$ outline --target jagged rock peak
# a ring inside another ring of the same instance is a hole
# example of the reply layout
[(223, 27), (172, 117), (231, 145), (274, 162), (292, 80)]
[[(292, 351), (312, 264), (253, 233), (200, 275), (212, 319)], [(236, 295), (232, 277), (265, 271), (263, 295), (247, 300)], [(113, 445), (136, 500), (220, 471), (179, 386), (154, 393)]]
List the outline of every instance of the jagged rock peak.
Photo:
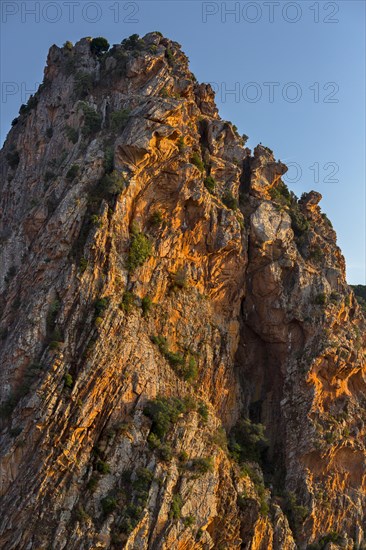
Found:
[(44, 83), (16, 118), (0, 155), (1, 184), (0, 197), (0, 507), (0, 547), (9, 550), (88, 550), (92, 548), (142, 550), (216, 549), (285, 550), (360, 548), (365, 544), (365, 319), (345, 278), (345, 264), (330, 222), (318, 205), (321, 196), (313, 191), (299, 199), (280, 180), (286, 169), (269, 148), (259, 145), (252, 154), (232, 123), (219, 118), (211, 87), (197, 83), (178, 44), (154, 32), (141, 39), (135, 35), (109, 49), (104, 39), (85, 39), (50, 49)]

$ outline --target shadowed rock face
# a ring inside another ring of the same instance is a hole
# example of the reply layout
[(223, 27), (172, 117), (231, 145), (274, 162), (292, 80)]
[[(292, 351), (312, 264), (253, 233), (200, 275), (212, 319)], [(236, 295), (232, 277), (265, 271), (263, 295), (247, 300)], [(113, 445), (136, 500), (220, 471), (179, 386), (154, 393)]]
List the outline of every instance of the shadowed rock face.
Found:
[(357, 548), (364, 544), (365, 506), (365, 320), (345, 278), (345, 265), (332, 227), (318, 205), (321, 196), (313, 191), (297, 201), (280, 181), (287, 168), (265, 147), (257, 146), (252, 157), (231, 123), (220, 120), (210, 86), (197, 83), (178, 44), (152, 32), (140, 40), (130, 40), (99, 57), (91, 52), (89, 39), (50, 50), (43, 85), (15, 123), (1, 152), (0, 239), (0, 289), (1, 313), (0, 394), (2, 406), (0, 547), (8, 549), (207, 549), (294, 550), (319, 541), (319, 548)]

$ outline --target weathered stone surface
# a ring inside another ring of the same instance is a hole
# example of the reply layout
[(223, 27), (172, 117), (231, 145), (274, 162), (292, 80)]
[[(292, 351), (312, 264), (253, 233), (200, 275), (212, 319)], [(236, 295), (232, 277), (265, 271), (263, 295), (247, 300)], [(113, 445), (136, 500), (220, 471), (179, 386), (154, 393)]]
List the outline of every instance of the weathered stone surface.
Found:
[[(115, 46), (101, 58), (90, 52), (90, 39), (83, 39), (72, 48), (51, 46), (43, 87), (37, 92), (35, 105), (17, 119), (1, 152), (0, 237), (0, 398), (3, 406), (0, 440), (1, 507), (0, 546), (7, 549), (200, 549), (295, 550), (336, 532), (328, 548), (350, 548), (365, 545), (365, 319), (345, 279), (345, 266), (334, 232), (318, 204), (322, 196), (315, 192), (296, 198), (271, 199), (270, 190), (280, 183), (286, 168), (267, 147), (257, 146), (252, 157), (233, 126), (219, 118), (211, 87), (196, 83), (178, 44), (151, 32), (141, 41)], [(244, 418), (264, 424), (267, 444), (259, 456), (239, 462), (231, 431)], [(188, 404), (158, 441), (145, 405), (158, 397), (185, 399)], [(149, 252), (131, 269), (131, 251), (137, 234), (144, 245), (143, 234), (150, 243)], [(153, 336), (167, 337), (167, 344), (158, 346)]]

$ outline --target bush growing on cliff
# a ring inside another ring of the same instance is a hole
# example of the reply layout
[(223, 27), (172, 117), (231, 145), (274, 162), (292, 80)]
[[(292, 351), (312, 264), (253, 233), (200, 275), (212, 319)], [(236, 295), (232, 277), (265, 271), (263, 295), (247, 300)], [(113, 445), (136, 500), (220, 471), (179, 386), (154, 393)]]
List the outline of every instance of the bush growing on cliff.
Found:
[(290, 492), (285, 494), (285, 499), (284, 512), (288, 518), (291, 529), (296, 533), (298, 533), (307, 516), (309, 515), (309, 510), (304, 506), (300, 505), (297, 501), (296, 495), (292, 492)]
[(181, 154), (182, 154), (186, 151), (186, 147), (185, 143), (184, 138), (183, 136), (180, 136), (178, 140), (178, 149)]
[(333, 227), (332, 223), (328, 217), (326, 213), (322, 213), (321, 215), (325, 223), (332, 229), (333, 229)]
[(113, 172), (114, 168), (114, 152), (113, 147), (109, 146), (107, 146), (104, 152), (104, 169), (106, 174), (109, 174)]
[(6, 155), (6, 159), (9, 165), (12, 169), (16, 169), (20, 161), (20, 159), (19, 152), (15, 150), (10, 152)]
[(20, 400), (28, 394), (31, 388), (33, 383), (37, 381), (42, 370), (42, 366), (38, 363), (31, 363), (26, 369), (23, 375), (23, 377), (19, 385), (16, 386), (5, 401), (0, 407), (0, 417), (6, 418), (10, 416)]
[(216, 183), (215, 179), (211, 176), (207, 176), (204, 180), (204, 184), (207, 190), (212, 194), (214, 193), (216, 185)]
[(226, 191), (223, 196), (222, 199), (223, 204), (228, 208), (232, 210), (237, 210), (239, 205), (238, 201), (234, 196), (231, 191)]
[(321, 537), (318, 541), (318, 542), (307, 547), (307, 550), (325, 550), (325, 549), (330, 542), (331, 542), (336, 544), (341, 542), (342, 541), (342, 537), (337, 532), (333, 531), (332, 531), (327, 534)]
[(286, 206), (290, 207), (291, 203), (291, 194), (286, 184), (282, 180), (268, 191), (270, 195), (272, 200), (281, 206)]
[(166, 50), (165, 54), (167, 59), (170, 66), (173, 67), (175, 66), (175, 61), (173, 53), (171, 49), (170, 48), (166, 48)]
[(239, 421), (232, 430), (229, 437), (229, 450), (233, 458), (239, 463), (244, 463), (248, 461), (260, 462), (263, 454), (268, 447), (268, 442), (264, 434), (265, 427), (261, 424), (252, 423), (248, 418)]
[(314, 300), (314, 303), (317, 305), (322, 305), (322, 306), (326, 305), (327, 299), (327, 297), (325, 293), (320, 293), (318, 294), (317, 294)]
[(99, 189), (103, 196), (108, 195), (114, 196), (120, 194), (124, 190), (126, 186), (126, 182), (122, 174), (117, 171), (118, 170), (114, 170), (109, 174), (105, 174), (102, 178), (99, 183)]
[(177, 520), (181, 518), (181, 510), (183, 506), (183, 501), (180, 495), (178, 494), (174, 494), (176, 495), (173, 495), (171, 507), (169, 514), (169, 518), (172, 519)]
[(160, 210), (156, 210), (150, 217), (149, 221), (152, 226), (157, 227), (161, 225), (163, 221), (163, 215), (161, 211)]
[(84, 136), (88, 136), (100, 130), (101, 126), (102, 119), (100, 115), (91, 107), (87, 103), (82, 104), (82, 108), (84, 115), (84, 123), (82, 131)]
[(150, 297), (148, 296), (146, 296), (142, 298), (141, 303), (141, 307), (143, 312), (143, 316), (146, 317), (151, 310), (152, 308), (152, 301)]
[(101, 55), (105, 52), (107, 52), (110, 46), (109, 42), (103, 37), (98, 37), (91, 40), (90, 47), (92, 52), (97, 55)]
[(148, 238), (141, 232), (135, 230), (132, 235), (132, 237), (129, 251), (127, 263), (127, 267), (130, 272), (135, 271), (139, 267), (151, 256), (152, 252), (152, 247), (150, 242)]
[(97, 299), (94, 305), (95, 315), (95, 317), (104, 317), (109, 304), (109, 297), (105, 297)]
[(184, 268), (180, 268), (174, 273), (171, 276), (173, 288), (178, 289), (183, 289), (187, 287), (188, 280), (186, 271)]
[(179, 367), (184, 365), (185, 361), (183, 356), (179, 353), (173, 352), (169, 349), (167, 340), (163, 337), (159, 336), (153, 336), (151, 339), (153, 343), (154, 343), (158, 346), (160, 351), (168, 361), (173, 369), (177, 369)]
[(128, 501), (128, 505), (124, 507), (121, 520), (120, 527), (121, 532), (128, 534), (136, 527), (141, 517), (149, 496), (150, 487), (153, 480), (153, 475), (151, 471), (146, 468), (139, 468), (136, 473), (136, 477), (131, 483), (126, 478), (125, 483), (125, 492), (128, 490), (130, 495)]
[(104, 475), (110, 473), (110, 466), (106, 462), (102, 460), (98, 460), (98, 461), (96, 464), (96, 470), (100, 473)]
[(203, 172), (205, 171), (205, 167), (201, 157), (200, 156), (197, 152), (194, 152), (190, 160), (191, 160), (191, 163), (195, 165), (201, 172)]
[(293, 204), (290, 210), (291, 224), (292, 228), (294, 232), (295, 236), (299, 237), (311, 227), (309, 222), (299, 208), (297, 203)]
[(140, 38), (138, 34), (133, 34), (128, 38), (123, 40), (121, 43), (124, 48), (128, 50), (142, 50), (144, 47), (144, 43), (143, 39)]
[(73, 384), (73, 378), (70, 373), (66, 373), (63, 378), (65, 387), (70, 388), (72, 388)]
[(67, 172), (66, 177), (67, 180), (70, 181), (74, 180), (77, 175), (78, 175), (79, 171), (79, 167), (77, 164), (73, 164)]
[(78, 72), (74, 77), (74, 90), (76, 98), (82, 99), (86, 97), (92, 91), (93, 87), (93, 79), (91, 74), (84, 72)]
[(192, 381), (197, 378), (198, 372), (196, 361), (192, 355), (188, 359), (179, 353), (170, 350), (168, 344), (167, 339), (161, 336), (152, 336), (151, 340), (158, 346), (161, 353), (166, 358), (170, 365), (177, 375), (183, 379), (188, 382)]
[(319, 245), (313, 245), (310, 250), (309, 257), (311, 259), (315, 262), (318, 263), (320, 263), (324, 257), (324, 253), (322, 249)]
[(125, 291), (122, 298), (120, 305), (120, 308), (128, 314), (132, 309), (135, 303), (135, 296), (132, 292), (128, 291)]
[(214, 467), (214, 465), (212, 457), (199, 457), (192, 459), (189, 465), (189, 469), (199, 475), (202, 475), (213, 471)]
[(122, 131), (125, 127), (127, 123), (128, 119), (130, 115), (130, 111), (126, 109), (121, 109), (123, 110), (116, 111), (112, 113), (110, 118), (111, 120), (111, 124), (112, 130), (117, 131)]
[(35, 95), (31, 95), (28, 100), (27, 104), (22, 104), (19, 110), (19, 113), (20, 115), (27, 114), (38, 105), (38, 99)]
[(366, 286), (364, 285), (350, 285), (353, 290), (357, 301), (361, 307), (361, 308), (363, 312), (365, 316), (366, 314)]
[(108, 516), (110, 514), (115, 510), (117, 506), (117, 502), (115, 498), (110, 496), (107, 496), (101, 500), (101, 505), (102, 511), (104, 516)]
[(70, 141), (74, 144), (76, 144), (78, 140), (79, 136), (79, 134), (78, 130), (75, 129), (68, 125), (67, 124), (65, 128), (66, 132), (66, 135), (69, 140)]
[(192, 410), (192, 404), (185, 400), (174, 397), (168, 398), (162, 397), (158, 397), (154, 400), (148, 401), (143, 411), (146, 416), (152, 420), (151, 432), (158, 438), (163, 439), (171, 428), (178, 420), (180, 416)]

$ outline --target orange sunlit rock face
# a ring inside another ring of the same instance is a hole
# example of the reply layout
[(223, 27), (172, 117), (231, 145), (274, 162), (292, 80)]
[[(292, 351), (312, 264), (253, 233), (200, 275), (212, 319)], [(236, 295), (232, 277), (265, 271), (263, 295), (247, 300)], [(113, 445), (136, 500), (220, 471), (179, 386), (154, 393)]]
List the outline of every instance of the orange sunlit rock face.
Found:
[(233, 125), (220, 119), (210, 85), (198, 84), (179, 45), (153, 32), (140, 39), (133, 37), (99, 56), (92, 52), (90, 38), (49, 51), (44, 82), (30, 108), (15, 123), (0, 154), (2, 181), (0, 197), (0, 301), (1, 494), (0, 547), (8, 549), (203, 549), (294, 550), (319, 542), (333, 548), (356, 548), (365, 543), (365, 318), (345, 278), (345, 263), (329, 220), (320, 212), (320, 193), (311, 192), (298, 199), (290, 194), (280, 178), (288, 168), (261, 144), (251, 153)]

